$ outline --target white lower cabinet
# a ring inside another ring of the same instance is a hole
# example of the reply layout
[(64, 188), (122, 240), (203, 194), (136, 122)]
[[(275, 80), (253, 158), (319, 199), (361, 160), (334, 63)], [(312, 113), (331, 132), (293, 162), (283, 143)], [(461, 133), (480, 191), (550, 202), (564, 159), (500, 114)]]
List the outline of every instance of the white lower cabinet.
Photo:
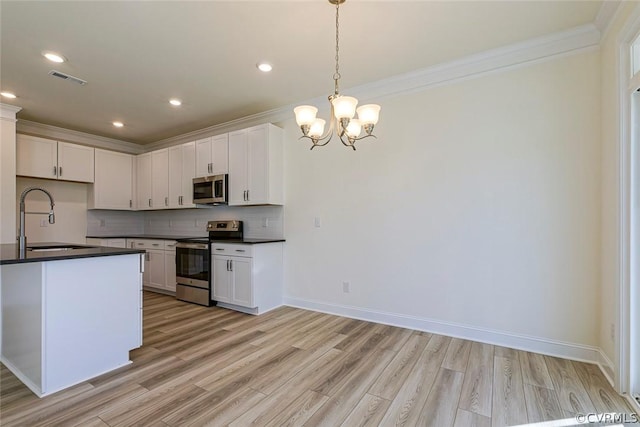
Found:
[(106, 247), (110, 247), (125, 248), (127, 247), (125, 238), (87, 238), (85, 242), (89, 245), (101, 246)]
[(282, 305), (283, 279), (283, 244), (279, 242), (258, 244), (212, 244), (213, 288), (212, 300), (217, 301), (218, 306), (252, 314), (260, 314)]
[(171, 240), (143, 239), (127, 239), (127, 247), (142, 249), (146, 249), (145, 260), (145, 264), (143, 276), (143, 286), (151, 290), (175, 292), (176, 283), (175, 262), (175, 241)]
[(176, 271), (175, 254), (176, 256), (175, 247), (175, 242), (172, 249), (168, 249), (170, 245), (166, 245), (164, 253), (165, 260), (164, 264), (165, 270), (165, 289), (172, 292), (176, 292)]

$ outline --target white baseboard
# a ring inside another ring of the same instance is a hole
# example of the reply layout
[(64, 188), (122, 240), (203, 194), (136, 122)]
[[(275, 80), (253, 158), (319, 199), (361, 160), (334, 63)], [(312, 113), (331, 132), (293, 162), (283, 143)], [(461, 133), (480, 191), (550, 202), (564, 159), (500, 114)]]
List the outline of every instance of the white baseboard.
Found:
[(284, 304), (289, 306), (394, 326), (422, 331), (496, 345), (568, 359), (578, 361), (597, 364), (610, 382), (613, 377), (613, 365), (600, 348), (591, 346), (495, 330), (433, 319), (379, 311), (357, 307), (327, 303), (318, 301), (292, 297), (284, 297)]

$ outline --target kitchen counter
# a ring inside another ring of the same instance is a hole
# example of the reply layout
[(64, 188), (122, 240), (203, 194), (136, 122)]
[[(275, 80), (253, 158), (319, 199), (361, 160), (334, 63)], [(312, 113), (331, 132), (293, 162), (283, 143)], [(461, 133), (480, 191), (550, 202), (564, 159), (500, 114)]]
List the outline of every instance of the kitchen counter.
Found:
[(0, 244), (0, 265), (49, 261), (67, 260), (72, 259), (98, 257), (120, 255), (144, 253), (144, 250), (125, 248), (100, 247), (94, 246), (52, 242), (45, 243), (32, 243), (28, 244), (28, 248), (45, 248), (53, 246), (70, 245), (78, 248), (63, 250), (39, 251), (27, 251), (24, 258), (19, 258), (18, 244)]
[[(142, 250), (71, 245), (74, 249), (27, 253), (25, 258), (19, 258), (17, 244), (2, 244), (0, 248), (0, 310), (2, 317), (0, 361), (40, 398), (131, 363), (128, 352), (142, 345)], [(28, 247), (50, 248), (54, 243), (28, 244)]]
[(143, 234), (130, 234), (126, 235), (87, 235), (86, 238), (107, 239), (127, 238), (128, 239), (143, 239), (166, 240), (173, 240), (196, 239), (207, 239), (209, 236), (204, 236), (200, 237), (196, 236), (177, 236), (165, 235)]
[[(188, 241), (208, 241), (208, 236), (195, 237), (193, 236), (180, 236), (152, 235), (142, 234), (140, 235), (121, 235), (101, 236), (89, 235), (85, 238), (112, 239), (118, 238), (137, 239), (152, 239), (165, 240)], [(225, 243), (248, 244), (261, 244), (268, 243), (285, 242), (286, 240), (282, 238), (265, 239), (255, 238), (246, 238), (242, 239), (222, 240), (218, 241), (214, 240), (213, 243)]]
[(246, 238), (242, 239), (238, 239), (234, 240), (234, 239), (230, 240), (212, 241), (212, 243), (221, 243), (244, 244), (261, 244), (270, 243), (285, 242), (285, 239), (259, 239)]

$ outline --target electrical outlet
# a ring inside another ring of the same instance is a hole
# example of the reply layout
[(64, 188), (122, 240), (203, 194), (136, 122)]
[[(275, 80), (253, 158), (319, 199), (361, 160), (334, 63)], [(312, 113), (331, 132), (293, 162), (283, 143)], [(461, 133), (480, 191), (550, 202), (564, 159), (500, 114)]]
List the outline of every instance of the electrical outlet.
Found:
[(612, 323), (610, 325), (610, 338), (612, 342), (615, 342), (615, 325), (616, 324)]
[(48, 225), (48, 220), (44, 219), (41, 219), (40, 222), (40, 227), (47, 227)]
[(350, 282), (348, 281), (344, 281), (342, 282), (343, 288), (343, 293), (350, 293)]
[(106, 221), (103, 219), (101, 219), (100, 222), (100, 227), (105, 227), (106, 225)]
[(315, 217), (314, 220), (314, 224), (316, 228), (320, 228), (321, 226), (321, 218), (319, 217)]
[(265, 218), (262, 218), (262, 227), (267, 228), (269, 225), (269, 219), (267, 217), (263, 217)]
[(171, 220), (169, 220), (169, 224), (168, 224), (170, 228), (173, 227), (173, 221)]

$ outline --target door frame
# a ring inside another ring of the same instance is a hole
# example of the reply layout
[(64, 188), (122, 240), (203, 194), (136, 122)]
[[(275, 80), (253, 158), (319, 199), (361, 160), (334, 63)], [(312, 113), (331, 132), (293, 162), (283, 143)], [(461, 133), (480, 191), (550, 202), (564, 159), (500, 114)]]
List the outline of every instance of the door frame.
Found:
[(632, 266), (631, 260), (633, 244), (631, 237), (633, 208), (632, 201), (633, 184), (632, 179), (633, 166), (640, 167), (640, 165), (634, 165), (632, 157), (633, 152), (632, 147), (634, 143), (632, 109), (633, 95), (640, 85), (640, 73), (632, 74), (632, 44), (640, 35), (640, 6), (637, 6), (618, 38), (618, 56), (619, 118), (618, 161), (619, 203), (618, 234), (619, 238), (618, 257), (619, 282), (617, 299), (619, 308), (618, 329), (618, 343), (616, 347), (618, 366), (615, 377), (615, 385), (619, 392), (627, 394), (630, 398), (632, 363), (631, 357), (632, 333), (632, 322), (631, 303), (632, 287), (640, 288), (638, 277), (633, 277)]

